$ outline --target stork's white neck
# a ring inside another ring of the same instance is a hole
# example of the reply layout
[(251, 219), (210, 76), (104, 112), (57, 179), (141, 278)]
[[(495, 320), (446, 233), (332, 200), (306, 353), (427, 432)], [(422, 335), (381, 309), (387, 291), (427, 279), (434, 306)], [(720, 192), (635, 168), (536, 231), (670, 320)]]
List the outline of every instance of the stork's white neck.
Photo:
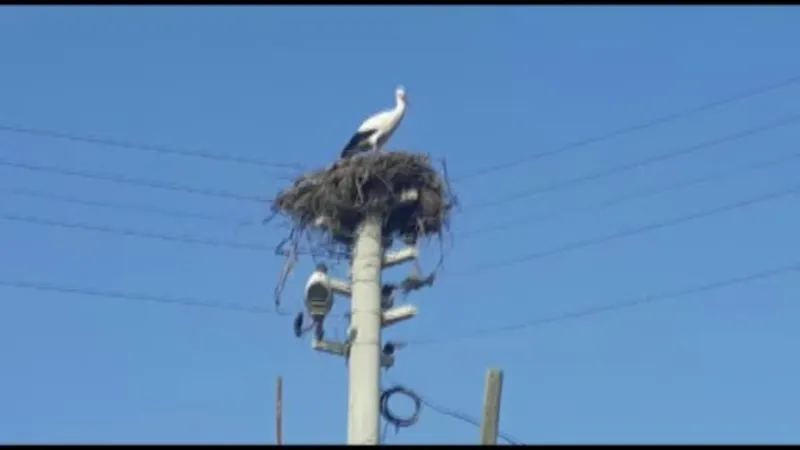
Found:
[(396, 102), (395, 111), (399, 112), (401, 113), (405, 111), (407, 105), (405, 100), (400, 97), (396, 97)]

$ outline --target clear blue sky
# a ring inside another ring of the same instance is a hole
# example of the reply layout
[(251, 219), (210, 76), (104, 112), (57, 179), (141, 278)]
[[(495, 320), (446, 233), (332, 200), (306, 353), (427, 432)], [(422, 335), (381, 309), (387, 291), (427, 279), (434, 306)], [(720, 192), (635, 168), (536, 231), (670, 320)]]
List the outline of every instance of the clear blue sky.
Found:
[[(366, 114), (392, 105), (395, 84), (406, 86), (411, 108), (389, 148), (419, 149), (447, 159), (452, 176), (461, 175), (699, 105), (799, 74), (800, 11), (794, 8), (208, 8), (41, 8), (0, 9), (0, 124), (10, 124), (315, 166), (328, 164)], [(478, 416), (486, 368), (501, 367), (506, 373), (501, 428), (527, 442), (787, 442), (800, 440), (796, 415), (800, 394), (798, 281), (792, 274), (664, 302), (466, 340), (454, 339), (475, 330), (539, 319), (797, 262), (798, 199), (791, 196), (688, 223), (474, 275), (458, 276), (477, 267), (708, 209), (791, 186), (797, 178), (800, 160), (608, 208), (589, 210), (486, 234), (468, 231), (519, 218), (583, 208), (603, 200), (772, 159), (796, 151), (800, 128), (789, 126), (565, 189), (472, 211), (470, 206), (760, 126), (800, 112), (800, 83), (779, 90), (599, 143), (515, 166), (456, 184), (464, 209), (453, 221), (454, 241), (439, 285), (410, 299), (420, 307), (420, 318), (386, 332), (395, 339), (445, 339), (435, 344), (404, 348), (389, 375), (442, 405)], [(285, 378), (285, 441), (291, 443), (343, 443), (346, 432), (346, 369), (343, 360), (316, 353), (292, 335), (290, 319), (249, 313), (5, 288), (0, 288), (0, 442), (274, 442), (274, 377)], [(281, 261), (271, 253), (204, 246), (0, 221), (0, 278), (269, 307)], [(267, 196), (285, 184), (284, 171), (0, 132), (0, 157), (10, 160)], [(0, 213), (274, 246), (285, 234), (277, 226), (242, 227), (1, 195)], [(58, 176), (0, 167), (0, 187), (32, 189), (82, 198), (258, 220), (266, 215), (266, 205)], [(479, 432), (472, 426), (425, 409), (419, 424), (389, 437), (391, 443), (473, 443)], [(287, 287), (283, 305), (296, 312), (310, 261), (305, 260)], [(342, 335), (345, 323), (333, 320), (329, 333)], [(434, 252), (423, 263), (433, 268)]]

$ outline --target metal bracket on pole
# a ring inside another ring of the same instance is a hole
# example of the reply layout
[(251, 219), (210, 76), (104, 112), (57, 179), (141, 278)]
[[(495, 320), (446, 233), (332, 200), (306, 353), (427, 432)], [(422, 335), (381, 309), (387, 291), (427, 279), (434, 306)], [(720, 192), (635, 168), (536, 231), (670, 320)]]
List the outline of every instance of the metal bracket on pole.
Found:
[(382, 326), (385, 328), (406, 320), (414, 318), (417, 313), (417, 308), (412, 305), (404, 305), (399, 307), (390, 309), (382, 313)]
[(419, 249), (414, 245), (413, 247), (407, 247), (403, 249), (392, 252), (389, 252), (384, 255), (382, 264), (383, 268), (387, 268), (415, 260), (419, 257)]
[[(316, 289), (316, 295), (319, 296), (324, 295), (330, 297), (331, 293), (340, 295), (350, 297), (352, 291), (350, 283), (336, 279), (324, 272), (318, 271), (314, 271), (309, 277), (306, 286), (306, 297), (308, 298), (310, 292)], [(324, 292), (320, 292), (321, 287)]]
[[(346, 343), (318, 340), (314, 339), (312, 342), (312, 349), (326, 353), (347, 358), (349, 356), (350, 344)], [(393, 366), (395, 361), (394, 356), (390, 355), (381, 354), (381, 366), (388, 369)]]
[(332, 291), (337, 294), (348, 297), (348, 298), (352, 296), (352, 291), (350, 283), (333, 278), (328, 277), (328, 284)]

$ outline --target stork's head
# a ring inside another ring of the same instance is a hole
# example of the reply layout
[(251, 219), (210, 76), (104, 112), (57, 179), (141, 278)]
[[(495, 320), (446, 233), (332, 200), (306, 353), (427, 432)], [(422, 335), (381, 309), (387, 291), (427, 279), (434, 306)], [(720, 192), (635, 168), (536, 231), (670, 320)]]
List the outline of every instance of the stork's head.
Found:
[(396, 98), (398, 102), (407, 103), (407, 98), (405, 90), (403, 86), (397, 86), (395, 93), (396, 94)]
[(316, 271), (319, 272), (326, 274), (328, 273), (328, 269), (326, 265), (324, 263), (320, 263), (316, 265)]

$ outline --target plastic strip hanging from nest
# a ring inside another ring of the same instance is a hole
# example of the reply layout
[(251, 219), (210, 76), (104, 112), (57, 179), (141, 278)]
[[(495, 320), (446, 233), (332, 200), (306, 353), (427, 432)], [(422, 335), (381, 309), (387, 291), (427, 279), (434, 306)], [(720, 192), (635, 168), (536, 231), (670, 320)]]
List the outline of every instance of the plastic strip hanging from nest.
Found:
[[(288, 237), (281, 241), (276, 248), (276, 253), (285, 257), (284, 263), (278, 278), (274, 293), (275, 311), (282, 316), (284, 313), (280, 309), (281, 296), (288, 280), (298, 261), (298, 248), (299, 244), (295, 230), (293, 229)], [(288, 250), (284, 249), (284, 245), (289, 243), (290, 247)]]
[[(454, 210), (460, 210), (460, 205), (458, 197), (453, 191), (446, 160), (447, 159), (443, 158), (441, 160), (443, 176), (446, 188), (447, 195), (450, 201), (450, 207), (447, 209)], [(444, 233), (444, 226), (439, 234), (441, 257), (438, 265), (437, 266), (437, 271), (442, 268), (443, 264), (444, 244), (444, 239), (445, 235), (450, 238), (451, 246), (454, 241), (453, 234), (447, 226), (448, 232)]]

